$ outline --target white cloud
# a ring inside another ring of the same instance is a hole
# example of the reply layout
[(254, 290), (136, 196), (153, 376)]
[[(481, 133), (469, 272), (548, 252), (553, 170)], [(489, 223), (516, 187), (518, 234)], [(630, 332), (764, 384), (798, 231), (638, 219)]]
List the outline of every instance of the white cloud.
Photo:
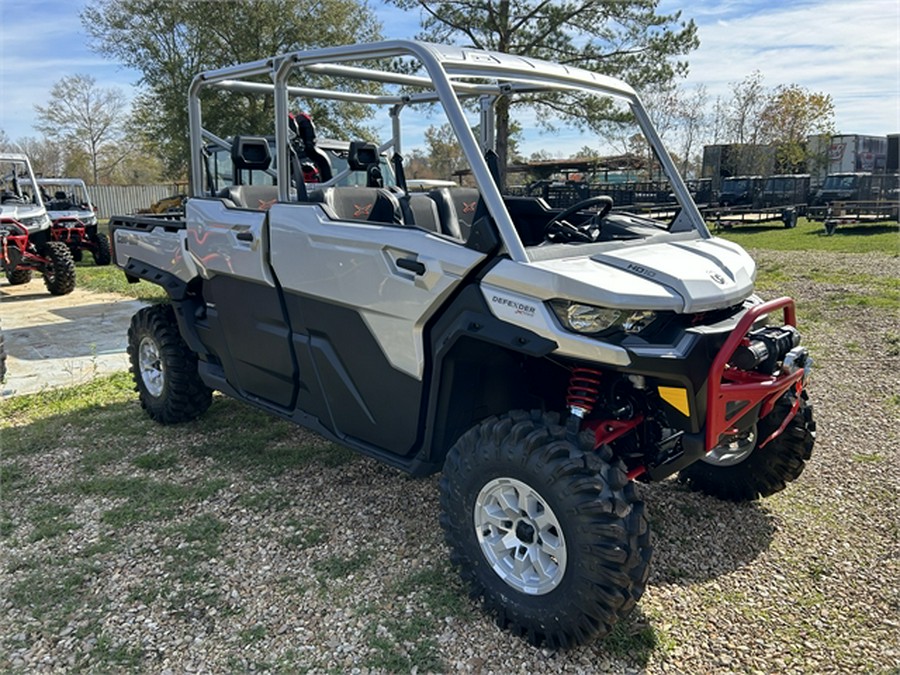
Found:
[(688, 85), (705, 84), (711, 96), (728, 96), (733, 84), (757, 69), (763, 74), (765, 85), (798, 84), (812, 91), (830, 94), (835, 102), (836, 124), (841, 132), (883, 135), (900, 131), (900, 61), (898, 57), (898, 27), (900, 23), (900, 6), (893, 0), (826, 0), (813, 2), (786, 2), (766, 5), (737, 2), (708, 4), (704, 2), (689, 6), (698, 24), (701, 47), (689, 56), (690, 70)]

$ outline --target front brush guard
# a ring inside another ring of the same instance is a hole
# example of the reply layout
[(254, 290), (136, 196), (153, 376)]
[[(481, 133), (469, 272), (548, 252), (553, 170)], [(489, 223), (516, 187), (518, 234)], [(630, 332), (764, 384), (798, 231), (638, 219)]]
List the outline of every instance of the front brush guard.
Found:
[[(774, 375), (742, 370), (727, 365), (753, 325), (761, 316), (782, 309), (784, 324), (796, 327), (796, 312), (794, 302), (790, 297), (781, 297), (749, 308), (717, 354), (709, 371), (707, 390), (707, 411), (705, 444), (707, 453), (720, 444), (722, 436), (734, 432), (737, 419), (758, 406), (758, 418), (764, 417), (770, 412), (779, 398), (792, 387), (797, 388), (798, 396), (804, 385), (805, 371), (802, 367), (792, 371), (782, 368)], [(730, 405), (736, 411), (728, 415)]]

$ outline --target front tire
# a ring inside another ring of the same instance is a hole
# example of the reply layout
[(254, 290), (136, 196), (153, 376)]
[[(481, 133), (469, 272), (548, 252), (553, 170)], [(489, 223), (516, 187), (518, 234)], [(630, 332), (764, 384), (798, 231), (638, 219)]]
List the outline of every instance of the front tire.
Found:
[(128, 352), (133, 377), (141, 404), (153, 420), (165, 424), (174, 424), (192, 420), (203, 414), (211, 404), (211, 390), (202, 382), (197, 369), (197, 356), (189, 348), (180, 335), (173, 308), (169, 305), (156, 305), (140, 309), (133, 317), (128, 333)]
[(75, 288), (76, 280), (75, 262), (70, 251), (65, 243), (59, 242), (48, 242), (43, 251), (43, 256), (49, 260), (49, 266), (43, 272), (45, 286), (52, 295), (63, 295), (71, 293)]
[(30, 282), (33, 277), (33, 271), (29, 269), (15, 269), (7, 271), (6, 275), (10, 285), (22, 285)]
[(96, 248), (92, 251), (95, 264), (98, 266), (105, 266), (111, 264), (111, 251), (109, 238), (106, 234), (98, 232), (91, 238)]
[(798, 411), (781, 434), (760, 449), (759, 444), (779, 428), (796, 400), (796, 394), (791, 391), (782, 396), (771, 412), (757, 423), (750, 448), (731, 455), (715, 450), (707, 456), (680, 471), (678, 479), (691, 489), (722, 499), (733, 501), (749, 501), (768, 496), (784, 489), (787, 483), (796, 480), (804, 470), (806, 460), (810, 459), (815, 439), (815, 425), (812, 408), (807, 402), (806, 391), (802, 392)]
[(553, 415), (516, 411), (484, 421), (463, 435), (449, 452), (441, 481), (441, 522), (453, 561), (474, 597), (481, 596), (486, 610), (496, 616), (499, 625), (527, 638), (533, 644), (555, 648), (575, 645), (606, 634), (634, 608), (646, 585), (651, 554), (650, 535), (643, 502), (639, 500), (621, 462), (613, 458), (608, 446), (593, 451), (593, 434), (583, 433), (573, 443)]

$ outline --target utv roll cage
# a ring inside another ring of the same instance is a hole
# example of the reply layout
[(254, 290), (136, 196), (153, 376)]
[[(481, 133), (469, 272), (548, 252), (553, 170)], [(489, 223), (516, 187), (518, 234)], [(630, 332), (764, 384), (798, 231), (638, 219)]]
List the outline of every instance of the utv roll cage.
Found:
[[(12, 169), (8, 173), (0, 176), (0, 202), (7, 201), (16, 201), (27, 200), (22, 203), (29, 203), (41, 208), (45, 207), (40, 191), (37, 187), (37, 181), (27, 155), (20, 153), (1, 153), (0, 158), (0, 167)], [(26, 187), (31, 189), (32, 194), (23, 193), (22, 188), (23, 180)]]
[[(289, 124), (289, 96), (388, 106), (391, 119), (391, 138), (377, 146), (378, 153), (390, 153), (399, 163), (402, 150), (400, 116), (407, 105), (421, 103), (441, 105), (456, 136), (481, 193), (481, 197), (511, 260), (524, 263), (531, 259), (505, 205), (490, 165), (495, 158), (494, 106), (500, 97), (525, 94), (581, 92), (626, 101), (667, 177), (681, 209), (669, 226), (669, 233), (692, 232), (703, 239), (711, 236), (674, 164), (663, 145), (634, 89), (620, 80), (584, 70), (525, 57), (405, 40), (294, 52), (241, 65), (204, 72), (195, 77), (189, 91), (189, 118), (191, 142), (191, 196), (205, 195), (203, 147), (210, 142), (225, 148), (228, 142), (203, 127), (200, 92), (210, 89), (272, 95), (274, 100), (278, 202), (303, 200), (303, 188), (292, 196)], [(399, 87), (398, 93), (380, 94), (289, 84), (291, 77), (302, 77), (319, 76)], [(464, 114), (463, 103), (476, 98), (480, 107), (480, 139), (476, 139)], [(413, 59), (428, 73), (427, 77), (401, 73), (394, 67), (398, 59)], [(358, 63), (375, 61), (379, 67), (361, 67)], [(323, 184), (326, 188), (341, 178), (339, 174)], [(271, 84), (257, 81), (264, 77), (271, 78)], [(398, 179), (401, 188), (405, 187), (401, 174)]]

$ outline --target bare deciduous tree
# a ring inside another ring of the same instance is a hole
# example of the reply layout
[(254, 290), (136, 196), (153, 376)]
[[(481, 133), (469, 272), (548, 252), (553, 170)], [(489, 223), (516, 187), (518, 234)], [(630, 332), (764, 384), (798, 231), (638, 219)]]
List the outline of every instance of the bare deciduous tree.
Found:
[(95, 78), (88, 75), (78, 74), (60, 79), (51, 89), (49, 102), (46, 106), (34, 105), (38, 120), (34, 126), (49, 139), (83, 150), (89, 160), (92, 182), (97, 185), (101, 174), (112, 169), (123, 158), (115, 149), (123, 133), (123, 126), (128, 114), (128, 103), (122, 91), (117, 88), (102, 88), (97, 86)]
[(13, 147), (14, 151), (24, 153), (28, 156), (33, 169), (36, 174), (46, 176), (58, 176), (67, 175), (67, 166), (66, 162), (68, 153), (62, 143), (46, 138), (25, 137), (17, 140)]

